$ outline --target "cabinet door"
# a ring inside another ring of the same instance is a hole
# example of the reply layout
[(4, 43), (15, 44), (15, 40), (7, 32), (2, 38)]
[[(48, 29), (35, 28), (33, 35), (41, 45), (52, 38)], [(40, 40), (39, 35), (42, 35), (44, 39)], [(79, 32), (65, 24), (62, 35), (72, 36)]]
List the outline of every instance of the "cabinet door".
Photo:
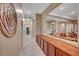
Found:
[(48, 54), (46, 55), (51, 56), (55, 56), (55, 47), (52, 45), (48, 43)]
[(38, 36), (36, 36), (36, 41), (38, 45)]
[(37, 44), (40, 45), (40, 36), (37, 36), (36, 39)]
[(40, 42), (40, 46), (43, 51), (43, 43), (44, 45), (43, 40), (41, 37)]
[(47, 56), (47, 43), (44, 39), (44, 52)]
[(39, 36), (38, 40), (38, 44), (40, 47), (40, 42), (41, 38)]
[(58, 49), (56, 49), (56, 56), (69, 56), (67, 54)]

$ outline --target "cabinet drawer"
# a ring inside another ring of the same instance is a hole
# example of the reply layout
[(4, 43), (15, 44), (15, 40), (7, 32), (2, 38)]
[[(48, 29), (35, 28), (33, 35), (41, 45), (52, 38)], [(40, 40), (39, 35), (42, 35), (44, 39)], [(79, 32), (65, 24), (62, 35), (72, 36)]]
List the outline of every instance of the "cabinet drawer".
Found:
[(56, 49), (56, 56), (69, 56), (67, 54), (58, 49)]
[(44, 52), (47, 56), (47, 43), (44, 39)]
[(51, 56), (55, 56), (55, 47), (52, 45), (48, 43), (48, 54), (46, 55)]
[(43, 40), (44, 39), (40, 39), (40, 46), (43, 51), (43, 44), (44, 46)]
[(39, 47), (40, 46), (40, 42), (41, 38), (39, 36), (38, 43)]

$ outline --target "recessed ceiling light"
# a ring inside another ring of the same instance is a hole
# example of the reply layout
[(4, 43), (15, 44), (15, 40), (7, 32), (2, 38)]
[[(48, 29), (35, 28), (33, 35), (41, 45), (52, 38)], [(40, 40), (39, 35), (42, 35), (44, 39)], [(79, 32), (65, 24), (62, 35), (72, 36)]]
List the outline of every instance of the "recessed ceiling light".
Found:
[(63, 10), (65, 8), (61, 7), (60, 10)]
[(30, 11), (27, 11), (27, 14), (30, 15)]
[(74, 14), (76, 12), (72, 11), (71, 14)]

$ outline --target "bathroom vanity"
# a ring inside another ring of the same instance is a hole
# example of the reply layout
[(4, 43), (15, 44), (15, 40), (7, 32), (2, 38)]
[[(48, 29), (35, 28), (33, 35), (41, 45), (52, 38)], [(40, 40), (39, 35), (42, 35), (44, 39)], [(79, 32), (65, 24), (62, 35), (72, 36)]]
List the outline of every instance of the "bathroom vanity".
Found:
[(69, 40), (65, 40), (61, 38), (58, 38), (54, 36), (49, 35), (45, 34), (47, 35), (41, 34), (43, 35), (37, 35), (36, 37), (36, 41), (39, 46), (44, 52), (47, 56), (79, 56), (79, 50), (78, 46), (76, 42), (66, 42)]

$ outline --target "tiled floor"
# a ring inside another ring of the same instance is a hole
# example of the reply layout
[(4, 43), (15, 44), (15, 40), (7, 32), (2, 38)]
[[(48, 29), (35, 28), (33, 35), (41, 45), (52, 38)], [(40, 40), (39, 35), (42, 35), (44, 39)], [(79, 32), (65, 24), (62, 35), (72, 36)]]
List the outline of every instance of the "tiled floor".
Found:
[(20, 56), (45, 56), (45, 55), (41, 49), (37, 44), (35, 41), (36, 40), (32, 38), (32, 40), (29, 36), (28, 38), (25, 38), (24, 41), (24, 47), (20, 54)]

